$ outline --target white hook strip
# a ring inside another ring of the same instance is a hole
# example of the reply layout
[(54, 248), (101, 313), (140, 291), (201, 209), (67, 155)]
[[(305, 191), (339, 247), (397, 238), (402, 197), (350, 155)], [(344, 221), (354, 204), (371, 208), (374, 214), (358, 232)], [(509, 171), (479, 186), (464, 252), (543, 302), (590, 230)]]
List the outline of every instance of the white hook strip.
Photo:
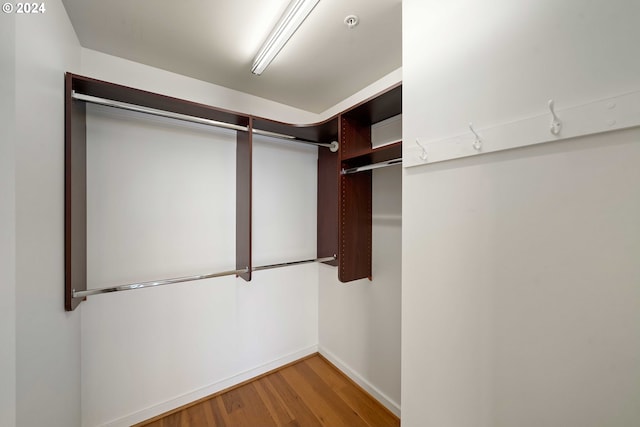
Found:
[[(636, 127), (640, 127), (640, 90), (562, 109), (559, 113), (563, 120), (556, 115), (554, 102), (545, 106), (545, 111), (536, 116), (481, 129), (482, 137), (470, 124), (470, 129), (482, 144), (481, 150), (477, 150), (470, 142), (468, 131), (456, 136), (430, 140), (420, 136), (417, 145), (405, 145), (406, 154), (404, 164), (404, 168), (440, 162), (447, 160), (550, 142), (555, 142), (587, 135)], [(423, 152), (428, 153), (428, 160), (421, 159)], [(550, 110), (553, 120), (550, 128), (549, 114)], [(558, 127), (558, 134), (553, 133)]]

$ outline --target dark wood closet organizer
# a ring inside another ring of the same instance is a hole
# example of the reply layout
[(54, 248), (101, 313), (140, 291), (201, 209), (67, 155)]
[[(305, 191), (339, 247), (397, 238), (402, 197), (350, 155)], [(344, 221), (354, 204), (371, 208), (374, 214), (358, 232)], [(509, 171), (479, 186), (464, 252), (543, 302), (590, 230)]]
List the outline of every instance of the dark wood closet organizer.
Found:
[(338, 266), (338, 277), (342, 282), (371, 277), (372, 209), (372, 171), (365, 171), (348, 175), (341, 175), (341, 169), (366, 165), (402, 157), (401, 141), (373, 150), (371, 143), (371, 125), (402, 113), (402, 86), (399, 84), (323, 122), (309, 125), (295, 125), (252, 116), (69, 73), (65, 74), (65, 310), (72, 311), (79, 305), (83, 298), (73, 298), (73, 290), (86, 290), (86, 102), (73, 99), (73, 91), (81, 94), (247, 127), (246, 131), (237, 129), (236, 168), (236, 270), (249, 267), (249, 271), (240, 275), (246, 281), (251, 281), (251, 218), (252, 128), (293, 136), (306, 141), (327, 143), (337, 140), (341, 145), (335, 154), (326, 148), (319, 148), (318, 169), (317, 257), (337, 256), (337, 260), (326, 264)]

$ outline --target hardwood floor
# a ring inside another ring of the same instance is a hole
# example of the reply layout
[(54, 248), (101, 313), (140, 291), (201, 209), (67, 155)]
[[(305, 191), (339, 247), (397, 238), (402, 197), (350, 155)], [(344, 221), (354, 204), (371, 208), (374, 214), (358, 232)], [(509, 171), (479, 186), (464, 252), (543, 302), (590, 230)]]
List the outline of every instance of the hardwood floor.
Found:
[(183, 408), (136, 425), (136, 427), (303, 427), (323, 426), (328, 427), (383, 427), (400, 426), (400, 420), (322, 357), (316, 354), (228, 390), (221, 392)]

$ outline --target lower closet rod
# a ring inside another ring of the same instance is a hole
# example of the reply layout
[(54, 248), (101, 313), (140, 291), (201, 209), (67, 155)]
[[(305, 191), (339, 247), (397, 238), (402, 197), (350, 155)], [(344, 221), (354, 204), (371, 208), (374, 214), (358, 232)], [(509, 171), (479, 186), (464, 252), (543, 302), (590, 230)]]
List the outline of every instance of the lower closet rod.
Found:
[(371, 170), (399, 164), (402, 164), (402, 158), (397, 158), (399, 159), (394, 159), (377, 163), (372, 164), (363, 166), (350, 168), (341, 170), (341, 174), (343, 175), (355, 173), (363, 171)]
[[(243, 274), (248, 272), (250, 268), (246, 268), (202, 275), (189, 276), (155, 281), (135, 283), (103, 288), (79, 291), (73, 290), (73, 298), (82, 298), (93, 295), (130, 290), (147, 288), (174, 284), (184, 282), (200, 280), (218, 277)], [(271, 269), (288, 266), (318, 262), (327, 262), (336, 260), (336, 256), (290, 262), (254, 267), (250, 270), (257, 271)]]
[[(73, 90), (72, 98), (77, 100), (110, 107), (157, 116), (206, 125), (228, 129), (243, 131), (248, 131), (249, 127), (192, 116), (184, 114), (176, 113), (137, 105), (98, 97), (78, 93)], [(322, 143), (298, 139), (292, 136), (258, 129), (251, 129), (254, 134), (263, 135), (295, 142), (325, 147), (329, 148), (333, 152), (338, 151), (339, 145), (337, 141), (329, 143)]]
[(327, 262), (334, 261), (338, 258), (334, 255), (335, 256), (320, 258), (312, 259), (300, 261), (288, 262), (263, 266), (253, 267), (251, 271), (257, 271), (278, 268), (288, 266), (318, 262)]

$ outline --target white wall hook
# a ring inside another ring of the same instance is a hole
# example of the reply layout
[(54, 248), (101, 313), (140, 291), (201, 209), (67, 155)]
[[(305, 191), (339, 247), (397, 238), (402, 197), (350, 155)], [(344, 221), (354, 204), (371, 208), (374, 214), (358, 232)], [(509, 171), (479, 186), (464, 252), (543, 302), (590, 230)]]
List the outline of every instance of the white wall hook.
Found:
[(550, 132), (554, 135), (559, 135), (562, 127), (562, 123), (559, 119), (555, 113), (554, 108), (554, 102), (552, 98), (548, 103), (549, 108), (552, 115), (552, 121), (550, 127)]
[(426, 149), (420, 143), (418, 139), (416, 139), (416, 143), (422, 150), (421, 154), (419, 156), (420, 159), (424, 161), (426, 161), (428, 157)]
[(474, 130), (473, 125), (472, 123), (469, 123), (469, 127), (471, 131), (475, 136), (475, 140), (473, 144), (473, 148), (478, 151), (480, 151), (482, 147), (482, 140), (476, 131)]

